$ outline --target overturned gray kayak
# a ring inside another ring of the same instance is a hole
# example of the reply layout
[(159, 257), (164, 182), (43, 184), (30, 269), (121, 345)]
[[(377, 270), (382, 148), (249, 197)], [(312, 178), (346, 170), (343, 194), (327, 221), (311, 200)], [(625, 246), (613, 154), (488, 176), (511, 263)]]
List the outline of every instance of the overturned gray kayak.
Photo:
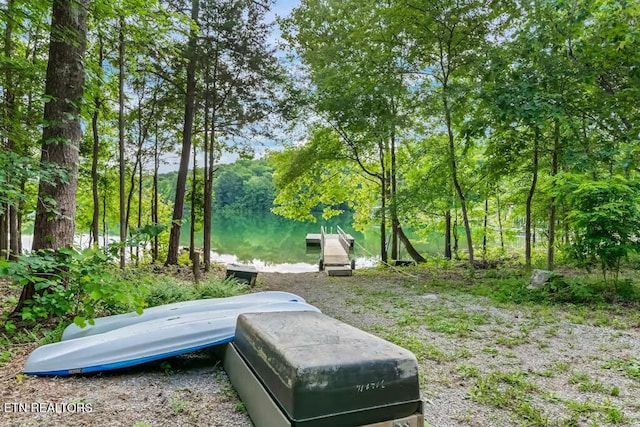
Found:
[(291, 293), (278, 291), (266, 291), (262, 292), (223, 298), (206, 299), (181, 302), (146, 308), (141, 315), (134, 312), (98, 318), (94, 319), (94, 325), (79, 326), (73, 323), (66, 327), (61, 337), (62, 341), (98, 334), (134, 324), (165, 317), (206, 311), (227, 310), (239, 308), (246, 308), (272, 302), (306, 302), (303, 298)]
[(241, 314), (251, 312), (320, 311), (315, 307), (305, 302), (268, 302), (260, 305), (224, 310), (205, 311), (169, 316), (137, 323), (102, 333), (59, 342), (39, 347), (31, 353), (26, 362), (23, 370), (25, 374), (56, 376), (112, 370), (137, 365), (147, 362), (190, 352), (232, 341), (234, 337), (237, 317)]

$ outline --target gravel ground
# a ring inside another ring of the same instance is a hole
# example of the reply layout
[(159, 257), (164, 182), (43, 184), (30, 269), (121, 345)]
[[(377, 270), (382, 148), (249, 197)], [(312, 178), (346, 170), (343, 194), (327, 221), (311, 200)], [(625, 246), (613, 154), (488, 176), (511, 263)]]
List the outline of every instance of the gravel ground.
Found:
[[(588, 310), (580, 316), (570, 309), (490, 304), (488, 299), (430, 286), (430, 279), (360, 271), (350, 278), (329, 278), (319, 273), (286, 274), (260, 273), (257, 290), (285, 290), (298, 294), (330, 316), (407, 347), (416, 354), (420, 367), (421, 393), (425, 402), (425, 419), (429, 426), (575, 426), (640, 425), (640, 314), (635, 310), (620, 310), (612, 315), (608, 325), (596, 326), (589, 318), (603, 315)], [(252, 426), (251, 422), (213, 352), (203, 352), (168, 360), (169, 365), (157, 363), (105, 374), (62, 378), (23, 377), (19, 374), (25, 357), (34, 347), (28, 345), (14, 349), (13, 357), (0, 368), (0, 425), (13, 426)], [(34, 403), (45, 404), (35, 408)]]

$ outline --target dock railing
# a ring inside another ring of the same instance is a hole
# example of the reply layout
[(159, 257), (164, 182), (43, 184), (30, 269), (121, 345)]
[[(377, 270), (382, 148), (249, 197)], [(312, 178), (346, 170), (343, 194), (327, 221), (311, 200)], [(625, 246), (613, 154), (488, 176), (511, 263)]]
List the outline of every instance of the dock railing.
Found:
[(350, 252), (351, 243), (349, 241), (348, 236), (340, 226), (337, 226), (337, 232), (339, 241), (343, 247), (346, 253), (349, 254)]
[(326, 231), (324, 226), (321, 226), (321, 231), (320, 244), (321, 252), (322, 254), (324, 249), (326, 236)]

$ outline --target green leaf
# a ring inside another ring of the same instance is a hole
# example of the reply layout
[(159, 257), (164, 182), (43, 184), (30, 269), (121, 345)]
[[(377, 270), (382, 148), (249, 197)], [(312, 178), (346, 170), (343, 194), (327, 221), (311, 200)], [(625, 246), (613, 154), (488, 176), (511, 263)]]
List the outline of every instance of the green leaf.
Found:
[(75, 316), (72, 322), (81, 328), (84, 328), (86, 325), (86, 318), (84, 317), (79, 316)]

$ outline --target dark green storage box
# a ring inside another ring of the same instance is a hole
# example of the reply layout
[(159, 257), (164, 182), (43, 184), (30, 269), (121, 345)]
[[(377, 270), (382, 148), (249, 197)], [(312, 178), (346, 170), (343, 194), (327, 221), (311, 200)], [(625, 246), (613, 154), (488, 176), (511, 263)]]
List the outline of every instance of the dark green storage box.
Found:
[(350, 427), (407, 417), (421, 410), (417, 362), (415, 356), (405, 349), (332, 318), (316, 312), (284, 312), (280, 313), (255, 313), (239, 315), (234, 346), (289, 420), (292, 426), (309, 427)]

